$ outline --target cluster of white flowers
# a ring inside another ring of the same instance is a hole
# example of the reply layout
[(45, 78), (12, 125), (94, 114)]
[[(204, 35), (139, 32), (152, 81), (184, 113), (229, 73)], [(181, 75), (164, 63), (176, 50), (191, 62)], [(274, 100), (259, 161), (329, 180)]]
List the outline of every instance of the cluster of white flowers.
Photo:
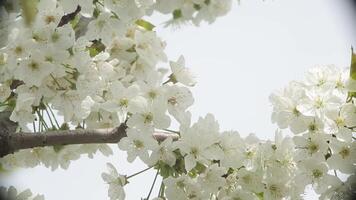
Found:
[[(157, 68), (157, 64), (168, 60), (164, 52), (165, 43), (152, 30), (154, 26), (142, 18), (156, 11), (173, 14), (172, 23), (190, 21), (197, 25), (202, 21), (212, 22), (230, 9), (231, 0), (124, 0), (120, 1), (110, 0), (29, 0), (19, 6), (18, 1), (7, 2), (11, 5), (0, 9), (6, 13), (0, 27), (8, 26), (7, 33), (1, 32), (0, 36), (5, 42), (0, 45), (0, 111), (8, 110), (13, 111), (9, 119), (19, 123), (19, 129), (40, 132), (50, 130), (65, 130), (73, 127), (89, 129), (118, 127), (125, 122), (127, 135), (118, 144), (119, 148), (127, 152), (127, 160), (132, 163), (137, 157), (150, 167), (156, 169), (163, 178), (158, 199), (168, 198), (174, 200), (197, 199), (250, 200), (301, 199), (307, 185), (311, 184), (321, 199), (337, 199), (339, 194), (346, 195), (355, 190), (356, 148), (353, 135), (356, 125), (356, 106), (354, 101), (348, 97), (349, 91), (353, 91), (353, 82), (348, 79), (348, 69), (344, 71), (332, 66), (315, 68), (309, 71), (304, 82), (293, 82), (282, 91), (272, 95), (273, 111), (272, 120), (282, 129), (289, 128), (294, 137), (283, 136), (281, 131), (277, 129), (274, 141), (263, 141), (252, 135), (243, 138), (235, 131), (219, 131), (219, 125), (211, 113), (191, 125), (191, 115), (188, 109), (194, 102), (190, 87), (195, 85), (194, 75), (185, 67), (185, 61), (182, 56), (176, 61), (169, 61), (170, 70)], [(106, 144), (90, 145), (73, 145), (37, 148), (23, 150), (0, 159), (1, 168), (8, 169), (19, 167), (33, 167), (42, 163), (53, 170), (59, 167), (67, 169), (71, 161), (79, 159), (81, 154), (88, 154), (90, 158), (98, 150), (105, 155), (113, 154)], [(124, 199), (126, 195), (123, 188), (128, 182), (129, 177), (119, 174), (110, 162), (108, 166), (109, 173), (103, 173), (102, 177), (109, 186), (109, 196), (111, 200)], [(161, 142), (152, 136), (158, 129), (179, 134), (179, 139), (168, 138)], [(172, 119), (180, 125), (179, 131), (169, 131)], [(336, 177), (337, 173), (349, 175), (346, 181)], [(54, 112), (63, 117), (63, 124), (59, 124)], [(21, 8), (21, 17), (14, 14)]]
[(23, 191), (19, 193), (17, 191), (13, 186), (11, 186), (8, 188), (2, 187), (1, 185), (0, 190), (0, 199), (9, 200), (44, 200), (44, 196), (43, 195), (39, 195), (33, 196), (32, 192), (28, 189)]
[(191, 22), (196, 25), (199, 25), (202, 21), (206, 21), (209, 23), (213, 23), (217, 17), (225, 15), (231, 8), (232, 0), (172, 0), (157, 0), (154, 6), (154, 9), (164, 14), (172, 14), (172, 19), (166, 23), (169, 25), (174, 24), (176, 25), (182, 23), (187, 23)]
[[(273, 106), (272, 120), (282, 129), (289, 128), (294, 137), (283, 137), (281, 131), (276, 132), (274, 141), (262, 141), (252, 135), (242, 139), (236, 131), (219, 132), (219, 125), (210, 113), (191, 126), (187, 123), (181, 124), (179, 140), (174, 141), (170, 138), (159, 144), (148, 134), (141, 129), (129, 129), (128, 137), (119, 142), (119, 148), (128, 152), (128, 161), (132, 162), (137, 156), (149, 166), (153, 166), (160, 170), (165, 188), (164, 195), (169, 199), (179, 200), (192, 199), (243, 199), (247, 200), (254, 199), (258, 200), (262, 198), (267, 200), (284, 199), (301, 199), (308, 185), (312, 185), (316, 193), (320, 195), (320, 199), (350, 199), (355, 190), (356, 154), (356, 144), (353, 138), (356, 125), (356, 106), (354, 102), (346, 102), (348, 91), (347, 86), (349, 69), (341, 70), (333, 66), (323, 66), (313, 68), (307, 73), (305, 82), (291, 82), (283, 91), (270, 95)], [(342, 181), (337, 173), (348, 176), (347, 180)]]
[[(61, 126), (57, 121), (53, 110), (57, 111), (64, 119), (64, 123), (87, 128), (99, 128), (116, 127), (127, 120), (129, 126), (141, 126), (141, 128), (168, 128), (170, 121), (166, 110), (179, 121), (185, 119), (187, 109), (193, 102), (192, 94), (186, 86), (191, 86), (195, 84), (194, 77), (185, 66), (184, 58), (180, 57), (177, 62), (170, 61), (172, 73), (166, 75), (166, 69), (156, 69), (156, 63), (167, 60), (164, 50), (165, 44), (150, 27), (150, 23), (139, 18), (148, 14), (153, 5), (147, 1), (95, 1), (93, 5), (88, 1), (72, 1), (40, 0), (37, 5), (37, 14), (31, 26), (26, 25), (23, 18), (14, 18), (11, 11), (3, 19), (2, 24), (9, 25), (7, 38), (3, 38), (6, 44), (0, 51), (0, 92), (1, 110), (12, 110), (11, 120), (18, 122), (21, 129), (26, 130), (30, 129), (35, 132), (56, 129), (67, 129), (68, 125)], [(111, 151), (107, 145), (79, 145), (53, 148), (38, 148), (22, 151), (15, 155), (9, 155), (0, 161), (4, 169), (16, 166), (31, 167), (41, 163), (53, 169), (58, 167), (67, 168), (70, 161), (78, 159), (82, 153), (91, 155), (99, 149), (104, 155), (110, 155)], [(10, 1), (11, 7), (15, 11), (20, 8), (17, 1)], [(76, 13), (75, 17), (63, 24), (63, 18)], [(164, 77), (168, 80), (166, 84), (162, 84)], [(15, 84), (19, 83), (16, 88), (11, 87)], [(2, 11), (8, 11), (1, 7)]]
[(23, 150), (18, 151), (14, 154), (10, 154), (0, 159), (0, 165), (3, 171), (10, 171), (19, 167), (26, 168), (30, 168), (35, 167), (39, 165), (43, 165), (46, 167), (51, 168), (52, 171), (58, 169), (59, 167), (63, 169), (67, 169), (72, 161), (78, 160), (82, 155), (86, 154), (89, 158), (93, 158), (94, 154), (98, 151), (105, 156), (113, 155), (112, 149), (108, 145), (104, 144), (82, 144), (80, 145), (73, 145), (46, 147), (41, 147)]
[[(346, 187), (337, 176), (337, 172), (349, 175), (355, 174), (356, 170), (356, 145), (354, 135), (356, 131), (356, 102), (349, 97), (351, 89), (349, 87), (349, 68), (341, 70), (333, 66), (321, 66), (313, 68), (307, 72), (305, 81), (301, 82), (292, 82), (282, 91), (271, 95), (270, 99), (273, 105), (272, 121), (278, 124), (279, 128), (284, 129), (288, 128), (294, 134), (293, 139), (296, 149), (293, 156), (297, 164), (299, 185), (303, 185), (311, 184), (316, 192), (321, 195), (321, 199), (327, 199), (338, 192), (341, 187)], [(329, 173), (332, 169), (335, 173), (332, 175)], [(350, 181), (355, 181), (352, 175)], [(355, 191), (354, 187), (351, 191)]]

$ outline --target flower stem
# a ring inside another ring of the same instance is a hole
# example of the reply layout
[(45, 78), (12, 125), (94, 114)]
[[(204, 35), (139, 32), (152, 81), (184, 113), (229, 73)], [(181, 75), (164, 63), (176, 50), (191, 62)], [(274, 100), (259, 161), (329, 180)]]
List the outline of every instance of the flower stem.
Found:
[(164, 197), (164, 193), (165, 187), (163, 180), (162, 179), (160, 188), (159, 192), (158, 197)]
[(50, 112), (53, 117), (56, 124), (59, 130), (60, 126), (53, 112), (53, 111), (49, 105), (47, 103), (46, 108), (48, 108)]
[[(55, 126), (49, 113), (47, 109), (47, 108), (46, 106), (45, 110), (50, 122), (52, 126), (52, 128), (55, 128)], [(58, 126), (58, 128), (59, 128), (59, 127)]]
[(36, 126), (34, 120), (32, 124), (33, 124), (33, 129), (34, 133), (38, 132), (36, 130)]
[[(36, 111), (39, 118), (39, 123), (42, 124), (43, 127), (47, 130), (48, 130), (48, 127), (46, 123), (43, 118), (43, 113), (42, 111), (42, 115), (40, 111)], [(40, 125), (40, 131), (43, 131), (42, 127)]]
[(175, 131), (170, 129), (162, 129), (162, 130), (170, 132), (175, 133), (179, 135), (181, 133), (179, 131)]
[(51, 78), (55, 81), (54, 82), (58, 87), (58, 89), (62, 89), (62, 87), (58, 82), (56, 78), (51, 74), (50, 73)]
[(148, 195), (145, 199), (145, 200), (149, 200), (149, 198), (151, 194), (153, 189), (159, 173), (159, 170), (157, 170), (157, 172), (155, 176), (154, 180), (152, 184)]
[(144, 172), (152, 168), (152, 167), (153, 166), (149, 167), (143, 170), (133, 174), (129, 176), (127, 176), (127, 179), (131, 178)]

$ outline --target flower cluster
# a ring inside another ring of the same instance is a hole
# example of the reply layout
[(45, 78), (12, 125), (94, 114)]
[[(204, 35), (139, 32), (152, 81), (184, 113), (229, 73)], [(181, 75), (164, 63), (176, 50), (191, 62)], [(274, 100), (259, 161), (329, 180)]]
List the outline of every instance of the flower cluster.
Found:
[[(356, 147), (353, 137), (354, 130), (356, 125), (356, 104), (352, 101), (346, 102), (349, 89), (347, 87), (349, 69), (341, 70), (333, 66), (322, 66), (311, 69), (306, 75), (306, 80), (302, 82), (292, 82), (283, 90), (271, 95), (271, 101), (273, 105), (272, 121), (278, 124), (279, 128), (284, 129), (288, 128), (294, 137), (283, 136), (281, 131), (277, 129), (274, 141), (261, 141), (252, 134), (242, 139), (237, 132), (231, 131), (220, 132), (218, 123), (210, 113), (190, 127), (190, 123), (181, 124), (179, 132), (181, 137), (175, 142), (170, 137), (158, 145), (143, 129), (130, 129), (127, 137), (119, 142), (120, 149), (127, 151), (129, 163), (138, 157), (149, 166), (154, 166), (160, 173), (163, 178), (164, 189), (161, 197), (177, 200), (192, 199), (257, 199), (273, 200), (278, 199), (301, 199), (308, 185), (312, 185), (316, 193), (320, 195), (320, 199), (351, 199), (354, 190), (356, 165)], [(346, 181), (339, 178), (337, 174), (348, 177)]]
[(28, 189), (23, 191), (19, 193), (17, 191), (13, 186), (8, 187), (10, 188), (0, 187), (0, 197), (1, 199), (12, 200), (44, 200), (44, 196), (43, 195), (39, 195), (33, 196), (32, 192)]
[[(294, 136), (283, 136), (281, 130), (276, 131), (274, 141), (263, 141), (252, 135), (243, 138), (235, 131), (221, 131), (215, 118), (210, 113), (191, 125), (189, 107), (195, 102), (189, 87), (196, 85), (194, 76), (185, 66), (184, 56), (169, 62), (170, 70), (156, 67), (160, 63), (169, 61), (164, 52), (165, 44), (153, 30), (154, 26), (142, 18), (156, 11), (166, 14), (172, 12), (173, 18), (169, 23), (191, 22), (197, 25), (202, 21), (212, 22), (230, 9), (231, 0), (194, 0), (190, 1), (176, 0), (78, 0), (8, 1), (13, 6), (6, 6), (0, 10), (4, 12), (0, 27), (9, 27), (1, 33), (0, 56), (0, 111), (11, 111), (10, 119), (19, 124), (19, 130), (39, 132), (54, 130), (112, 128), (127, 125), (126, 136), (119, 141), (118, 147), (127, 153), (128, 163), (140, 158), (149, 168), (154, 168), (163, 179), (157, 199), (183, 200), (188, 199), (258, 200), (301, 199), (306, 187), (311, 184), (321, 199), (336, 199), (355, 190), (355, 181), (356, 148), (353, 135), (356, 125), (356, 105), (349, 93), (354, 91), (354, 83), (348, 79), (347, 71), (331, 66), (313, 68), (307, 73), (305, 82), (291, 82), (284, 90), (270, 96), (273, 107), (272, 121), (282, 129), (289, 129)], [(8, 170), (17, 167), (34, 167), (40, 163), (55, 170), (59, 167), (67, 169), (71, 161), (79, 159), (82, 153), (92, 157), (97, 150), (108, 156), (113, 153), (106, 144), (90, 145), (72, 145), (37, 148), (23, 150), (0, 159), (1, 167)], [(124, 186), (128, 184), (128, 176), (120, 175), (112, 164), (108, 163), (109, 173), (103, 173), (102, 178), (109, 186), (109, 198), (113, 200), (125, 198)], [(153, 134), (157, 131), (165, 131), (179, 136), (158, 140)], [(169, 130), (172, 120), (179, 124), (179, 131)], [(348, 175), (347, 181), (339, 179), (338, 173)], [(56, 115), (63, 117), (63, 123), (56, 119)]]
[[(348, 98), (350, 89), (349, 78), (349, 69), (341, 70), (333, 66), (325, 66), (323, 67), (315, 67), (307, 72), (305, 81), (301, 82), (292, 82), (282, 91), (271, 95), (270, 99), (273, 105), (272, 121), (278, 124), (279, 128), (284, 129), (288, 128), (294, 134), (293, 139), (296, 149), (294, 156), (299, 171), (298, 176), (299, 185), (304, 185), (311, 184), (316, 192), (321, 195), (321, 199), (327, 199), (336, 194), (340, 187), (345, 187), (337, 176), (337, 172), (350, 175), (356, 173), (356, 145), (353, 134), (355, 133), (356, 123), (356, 105), (354, 101)], [(335, 174), (329, 174), (330, 170), (334, 170)]]
[[(99, 128), (116, 127), (125, 122), (131, 127), (138, 126), (142, 129), (146, 128), (149, 133), (155, 128), (168, 128), (171, 120), (166, 111), (177, 120), (182, 122), (187, 114), (186, 109), (193, 104), (192, 94), (186, 86), (191, 86), (195, 84), (194, 76), (185, 66), (184, 58), (180, 57), (177, 62), (170, 61), (171, 73), (167, 74), (167, 69), (157, 69), (157, 63), (168, 61), (164, 52), (165, 43), (152, 30), (151, 24), (141, 18), (149, 13), (152, 8), (153, 4), (148, 1), (94, 1), (94, 5), (89, 1), (72, 1), (40, 0), (36, 6), (36, 14), (30, 25), (26, 23), (25, 12), (27, 8), (29, 13), (32, 8), (15, 1), (8, 2), (13, 10), (0, 7), (5, 12), (10, 10), (1, 23), (8, 26), (8, 33), (5, 46), (0, 49), (0, 109), (13, 111), (9, 119), (18, 123), (21, 130), (28, 130), (36, 132), (49, 130), (66, 129), (73, 127), (94, 129)], [(52, 148), (39, 148), (23, 151), (16, 155), (10, 155), (0, 161), (5, 169), (15, 166), (33, 167), (41, 163), (53, 169), (58, 167), (67, 168), (70, 161), (78, 159), (82, 153), (91, 155), (99, 149), (105, 156), (112, 153), (107, 145), (81, 145), (79, 146), (64, 146)], [(14, 17), (11, 11), (15, 11), (21, 7), (23, 17)], [(56, 120), (56, 113), (64, 119), (62, 125)], [(163, 85), (163, 79), (168, 79)]]
[(82, 144), (80, 145), (68, 145), (64, 146), (62, 145), (50, 147), (38, 147), (19, 151), (14, 154), (10, 154), (0, 159), (0, 165), (3, 171), (9, 171), (18, 167), (27, 168), (31, 168), (35, 167), (39, 165), (43, 165), (48, 168), (51, 168), (52, 171), (58, 169), (58, 168), (67, 169), (72, 161), (80, 159), (81, 155), (86, 154), (89, 158), (93, 158), (95, 153), (99, 151), (99, 152), (105, 156), (113, 155), (112, 149), (106, 144)]
[(206, 21), (209, 23), (213, 23), (217, 17), (225, 15), (231, 8), (232, 0), (194, 0), (190, 1), (180, 0), (157, 0), (155, 6), (154, 4), (154, 9), (161, 13), (166, 14), (172, 14), (172, 19), (167, 22), (167, 25), (172, 25), (170, 24), (176, 25), (180, 23), (187, 23), (191, 22), (196, 25), (199, 25), (202, 21)]

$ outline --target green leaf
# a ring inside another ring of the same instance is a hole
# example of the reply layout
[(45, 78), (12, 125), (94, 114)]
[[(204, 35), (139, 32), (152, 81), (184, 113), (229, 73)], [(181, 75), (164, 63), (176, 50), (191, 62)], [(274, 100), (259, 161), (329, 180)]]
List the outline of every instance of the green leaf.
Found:
[(264, 198), (264, 193), (262, 192), (260, 193), (255, 193), (260, 200), (263, 200)]
[(16, 105), (16, 98), (12, 97), (7, 101), (8, 103), (7, 102), (8, 106), (9, 107), (12, 109), (14, 109)]
[(138, 26), (139, 26), (145, 29), (145, 30), (152, 31), (155, 27), (153, 24), (145, 20), (141, 19), (140, 19), (135, 22)]
[(136, 52), (135, 45), (133, 45), (133, 46), (126, 50), (126, 51), (131, 53)]
[(183, 15), (182, 16), (182, 11), (179, 9), (175, 10), (173, 12), (173, 19), (177, 19), (182, 17)]
[(64, 145), (56, 145), (54, 146), (53, 147), (54, 151), (57, 153), (61, 151), (64, 147)]
[(351, 62), (350, 73), (350, 78), (353, 78), (351, 79), (356, 80), (356, 54), (354, 52), (352, 47), (351, 51), (352, 50)]
[(100, 10), (97, 8), (95, 8), (93, 12), (93, 16), (94, 18), (98, 18), (98, 17), (100, 14)]
[(63, 123), (60, 128), (60, 130), (69, 130), (69, 125), (67, 123)]
[[(351, 58), (350, 75), (350, 79), (354, 80), (355, 82), (356, 80), (356, 55), (353, 50), (353, 48), (351, 48)], [(346, 102), (351, 102), (353, 98), (356, 98), (356, 92), (352, 92), (350, 91), (349, 90), (348, 95)]]
[(71, 24), (73, 29), (75, 29), (78, 24), (80, 19), (80, 15), (76, 15), (73, 20), (70, 21), (70, 25)]
[(197, 173), (201, 174), (202, 173), (205, 171), (207, 167), (199, 162), (198, 161), (195, 167), (195, 171), (196, 169)]
[(200, 10), (201, 8), (202, 7), (198, 4), (194, 4), (194, 6), (193, 6), (195, 10)]
[(27, 25), (31, 25), (35, 19), (38, 11), (37, 8), (38, 0), (20, 0), (21, 10), (22, 8), (22, 13), (21, 13), (24, 20), (26, 24)]
[(101, 43), (101, 41), (96, 40), (95, 39), (90, 47), (87, 47), (87, 51), (88, 50), (91, 57), (95, 57), (97, 55), (101, 52), (105, 50), (105, 48), (104, 44)]
[(161, 161), (160, 160), (157, 164), (157, 167), (154, 168), (159, 169), (159, 171), (160, 175), (164, 178), (166, 178), (173, 175), (173, 174), (175, 170), (167, 164)]
[(3, 167), (1, 163), (0, 164), (0, 173), (3, 173), (7, 171), (3, 168)]
[(90, 56), (91, 57), (93, 57), (99, 54), (98, 50), (96, 48), (90, 47), (88, 48)]

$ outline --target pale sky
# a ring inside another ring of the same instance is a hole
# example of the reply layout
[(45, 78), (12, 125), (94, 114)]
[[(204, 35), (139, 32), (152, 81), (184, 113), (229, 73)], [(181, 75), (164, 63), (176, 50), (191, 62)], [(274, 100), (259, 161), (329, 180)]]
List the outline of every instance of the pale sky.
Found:
[[(220, 124), (221, 130), (237, 130), (244, 136), (252, 132), (262, 139), (273, 138), (276, 127), (270, 120), (271, 108), (268, 98), (273, 91), (283, 88), (289, 81), (302, 79), (306, 70), (318, 64), (334, 64), (343, 68), (350, 64), (350, 45), (356, 46), (356, 28), (354, 24), (356, 16), (347, 0), (267, 0), (263, 2), (259, 0), (242, 0), (240, 5), (235, 1), (231, 12), (210, 25), (205, 24), (200, 27), (184, 26), (179, 29), (163, 28), (164, 17), (156, 15), (150, 20), (157, 25), (157, 34), (167, 42), (166, 52), (170, 60), (176, 60), (181, 55), (185, 56), (186, 64), (198, 77), (198, 84), (192, 89), (195, 99), (195, 103), (191, 109), (194, 121), (207, 113), (213, 113)], [(13, 185), (20, 189), (30, 188), (35, 193), (45, 194), (47, 200), (96, 200), (107, 199), (107, 187), (101, 179), (100, 174), (106, 170), (105, 162), (110, 161), (117, 167), (120, 173), (129, 175), (146, 168), (139, 162), (127, 163), (125, 153), (115, 150), (115, 154), (110, 157), (97, 156), (93, 159), (84, 158), (71, 164), (68, 170), (57, 170), (53, 172), (41, 166), (31, 169), (20, 170), (12, 174), (2, 177), (6, 185)], [(147, 196), (155, 172), (151, 170), (131, 180), (126, 190), (128, 200), (134, 200)], [(305, 199), (314, 200), (316, 196), (310, 195)], [(157, 195), (158, 190), (154, 190), (152, 198)]]

